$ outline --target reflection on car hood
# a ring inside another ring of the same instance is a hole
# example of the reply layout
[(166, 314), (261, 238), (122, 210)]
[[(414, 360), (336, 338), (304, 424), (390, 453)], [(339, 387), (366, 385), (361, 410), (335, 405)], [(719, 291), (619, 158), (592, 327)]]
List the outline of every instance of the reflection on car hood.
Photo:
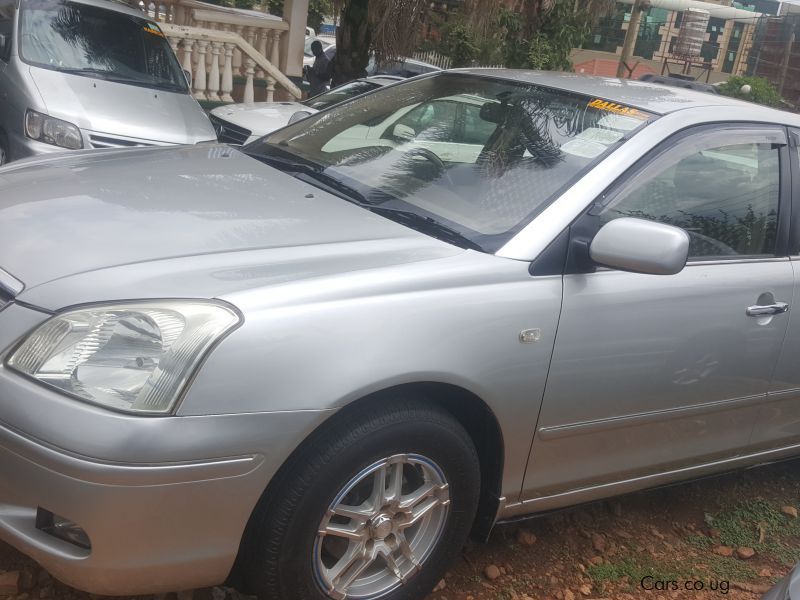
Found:
[(195, 99), (187, 93), (178, 93), (119, 83), (83, 76), (66, 74), (51, 70), (34, 67), (30, 67), (30, 73), (45, 103), (47, 114), (73, 123), (82, 129), (113, 136), (120, 136), (171, 144), (191, 144), (217, 139), (214, 130), (208, 118)]
[[(261, 278), (296, 278), (322, 270), (344, 271), (455, 254), (462, 250), (406, 228), (276, 170), (226, 145), (193, 147), (75, 152), (50, 160), (32, 161), (0, 169), (0, 267), (21, 280), (27, 288), (19, 298), (50, 309), (62, 304), (120, 297), (210, 296), (252, 285), (240, 272), (245, 265), (258, 266)], [(144, 285), (141, 278), (153, 278), (161, 272), (172, 271), (161, 282)], [(210, 275), (207, 271), (228, 273), (223, 277)], [(58, 289), (58, 293), (43, 293), (47, 288)]]
[(239, 104), (229, 105), (216, 108), (211, 112), (214, 116), (251, 131), (254, 136), (261, 136), (287, 125), (291, 116), (301, 110), (313, 113), (319, 112), (298, 102), (260, 102), (262, 103)]

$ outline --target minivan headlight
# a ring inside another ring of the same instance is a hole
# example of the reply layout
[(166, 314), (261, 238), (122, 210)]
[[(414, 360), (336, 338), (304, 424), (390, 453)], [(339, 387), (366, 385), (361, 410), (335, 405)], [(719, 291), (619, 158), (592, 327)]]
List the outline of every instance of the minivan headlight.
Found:
[(220, 303), (203, 301), (158, 301), (97, 306), (68, 311), (54, 316), (28, 335), (7, 360), (7, 366), (31, 377), (46, 385), (77, 397), (109, 408), (136, 413), (164, 414), (171, 411), (189, 379), (211, 346), (241, 321), (234, 310)]
[(80, 149), (84, 146), (79, 128), (71, 123), (28, 109), (25, 115), (25, 132), (27, 137), (45, 143), (69, 149)]

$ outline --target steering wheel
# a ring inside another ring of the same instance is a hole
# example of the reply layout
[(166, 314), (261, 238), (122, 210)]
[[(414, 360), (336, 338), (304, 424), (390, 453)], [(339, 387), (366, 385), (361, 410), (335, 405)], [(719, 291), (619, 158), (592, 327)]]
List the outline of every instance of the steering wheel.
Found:
[(419, 146), (409, 149), (403, 153), (409, 156), (420, 156), (431, 162), (442, 172), (446, 171), (446, 166), (439, 156), (427, 148)]

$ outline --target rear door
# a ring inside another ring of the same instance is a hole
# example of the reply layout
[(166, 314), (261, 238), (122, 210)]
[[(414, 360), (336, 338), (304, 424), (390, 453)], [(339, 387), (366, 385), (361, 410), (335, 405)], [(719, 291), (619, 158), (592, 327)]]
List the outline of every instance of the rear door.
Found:
[[(755, 419), (765, 399), (790, 316), (779, 308), (792, 301), (793, 271), (787, 255), (789, 199), (786, 131), (782, 127), (756, 126), (694, 128), (675, 137), (641, 161), (629, 176), (600, 198), (572, 227), (572, 254), (564, 281), (563, 305), (544, 400), (526, 474), (523, 497), (529, 500), (553, 494), (585, 491), (606, 484), (682, 469), (746, 452)], [(687, 267), (678, 275), (653, 276), (592, 267), (582, 260), (581, 250), (604, 222), (621, 217), (636, 217), (676, 225), (691, 234), (690, 257)]]

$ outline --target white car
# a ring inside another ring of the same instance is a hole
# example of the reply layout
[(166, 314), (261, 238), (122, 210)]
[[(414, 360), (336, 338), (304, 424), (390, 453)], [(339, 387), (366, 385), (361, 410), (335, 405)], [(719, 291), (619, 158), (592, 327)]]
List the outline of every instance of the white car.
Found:
[(235, 104), (218, 107), (211, 111), (210, 116), (219, 140), (226, 143), (241, 144), (247, 143), (278, 129), (298, 119), (315, 113), (323, 109), (362, 94), (396, 82), (403, 78), (395, 76), (376, 76), (356, 80), (301, 102), (267, 102)]

